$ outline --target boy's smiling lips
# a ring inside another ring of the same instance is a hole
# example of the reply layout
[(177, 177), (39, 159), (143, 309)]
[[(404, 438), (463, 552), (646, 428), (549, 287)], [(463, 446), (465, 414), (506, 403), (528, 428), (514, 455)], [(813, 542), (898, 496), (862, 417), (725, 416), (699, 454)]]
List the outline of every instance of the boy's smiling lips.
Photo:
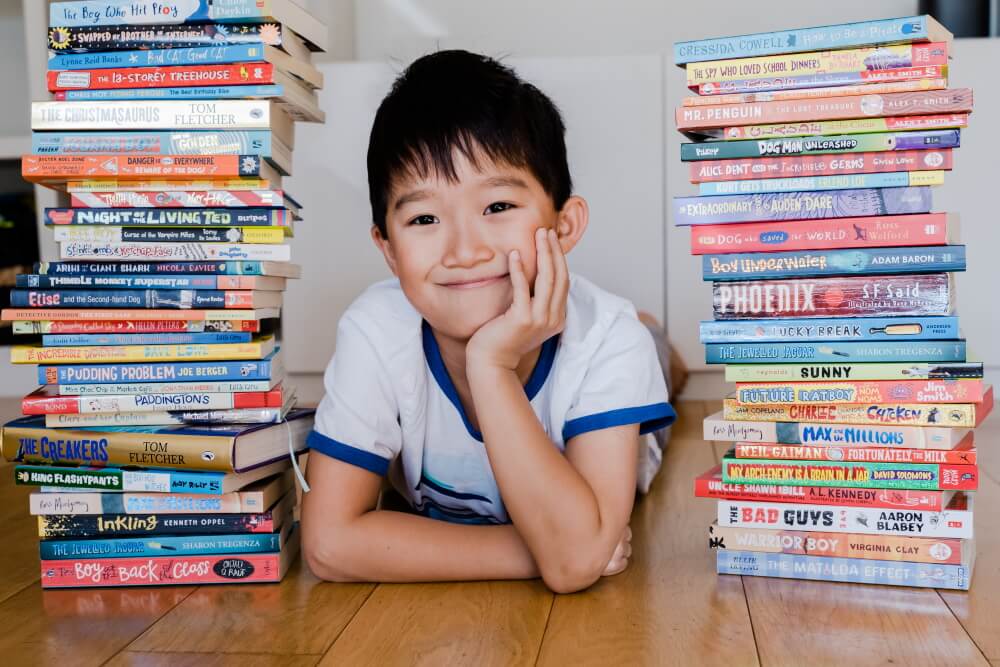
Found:
[(458, 281), (440, 283), (441, 286), (454, 289), (470, 289), (488, 286), (508, 278), (509, 272), (503, 274), (489, 277)]

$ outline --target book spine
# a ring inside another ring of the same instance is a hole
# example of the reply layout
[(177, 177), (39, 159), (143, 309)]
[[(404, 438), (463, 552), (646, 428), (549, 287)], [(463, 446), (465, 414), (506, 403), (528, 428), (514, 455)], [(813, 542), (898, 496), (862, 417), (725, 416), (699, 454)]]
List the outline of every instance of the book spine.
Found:
[(127, 191), (71, 193), (70, 202), (72, 207), (97, 209), (116, 208), (213, 208), (272, 207), (279, 208), (285, 206), (285, 199), (281, 191), (226, 191), (222, 190), (210, 191), (167, 191), (147, 192)]
[[(31, 125), (32, 130), (110, 130), (148, 130), (153, 129), (176, 130), (246, 129), (251, 130), (269, 130), (271, 125), (270, 102), (255, 100), (223, 100), (212, 103), (197, 101), (168, 100), (164, 101), (60, 102), (32, 102)], [(79, 178), (95, 178), (92, 174), (86, 173)], [(117, 179), (117, 174), (106, 174)]]
[(941, 512), (955, 492), (935, 490), (896, 490), (826, 487), (814, 487), (760, 484), (737, 484), (722, 482), (721, 473), (716, 477), (702, 476), (696, 479), (695, 496), (701, 497), (744, 502), (751, 501), (777, 503), (802, 503), (813, 505), (897, 510), (918, 509), (930, 512)]
[(279, 244), (285, 241), (286, 231), (280, 227), (268, 226), (246, 227), (197, 227), (181, 229), (171, 228), (119, 227), (86, 225), (56, 227), (53, 231), (54, 241), (68, 242), (109, 243), (133, 242), (174, 243), (226, 243)]
[(826, 532), (871, 534), (893, 536), (968, 539), (973, 537), (972, 510), (945, 510), (938, 512), (916, 509), (893, 509), (858, 507), (843, 507), (819, 505), (719, 500), (717, 518), (720, 526), (732, 526), (786, 530), (818, 530)]
[(870, 188), (899, 188), (940, 185), (944, 183), (944, 171), (938, 170), (929, 171), (906, 171), (883, 173), (867, 173), (785, 178), (771, 178), (699, 183), (699, 196), (715, 196), (737, 194), (776, 193), (811, 191), (850, 190)]
[(763, 364), (817, 362), (841, 362), (848, 360), (863, 362), (964, 362), (966, 357), (966, 341), (879, 341), (847, 342), (831, 341), (818, 343), (803, 341), (794, 343), (740, 343), (726, 344), (712, 343), (706, 344), (706, 362), (711, 364), (720, 363), (758, 363)]
[(948, 273), (881, 276), (855, 276), (713, 283), (713, 311), (716, 320), (760, 318), (873, 316), (888, 315), (914, 317), (918, 316), (949, 315), (954, 307), (953, 283)]
[(236, 63), (253, 63), (261, 66), (265, 57), (265, 48), (263, 44), (237, 44), (222, 46), (207, 46), (187, 48), (143, 49), (124, 51), (111, 51), (91, 53), (59, 54), (50, 55), (48, 65), (50, 71), (58, 70), (69, 71), (126, 68), (151, 68), (156, 67), (201, 66)]
[(38, 370), (39, 384), (107, 384), (111, 383), (164, 382), (268, 380), (278, 372), (278, 366), (270, 359), (258, 360), (187, 363), (82, 364), (78, 365), (40, 366)]
[(938, 247), (878, 248), (762, 253), (737, 253), (729, 255), (706, 255), (702, 257), (703, 279), (718, 281), (813, 277), (860, 274), (888, 274), (953, 272), (966, 270), (966, 248), (961, 245)]
[(680, 131), (768, 123), (783, 123), (860, 118), (971, 112), (973, 102), (972, 89), (958, 88), (939, 91), (928, 91), (791, 101), (760, 102), (741, 105), (724, 105), (697, 107), (679, 107), (675, 114), (676, 126)]
[(29, 497), (29, 510), (32, 515), (77, 514), (170, 514), (233, 513), (242, 511), (238, 493), (214, 495), (138, 493), (62, 492), (58, 493), (32, 493)]
[(271, 157), (272, 152), (270, 131), (264, 130), (249, 131), (193, 131), (179, 132), (163, 131), (127, 132), (32, 132), (32, 154), (97, 154), (116, 153), (182, 155), (235, 155), (252, 154)]
[(930, 187), (899, 187), (895, 188), (845, 190), (834, 192), (798, 192), (728, 195), (713, 197), (675, 197), (673, 201), (674, 223), (679, 226), (815, 219), (828, 219), (926, 213), (932, 208)]
[(802, 461), (755, 459), (731, 459), (727, 457), (722, 462), (723, 480), (728, 482), (749, 483), (783, 483), (792, 481), (808, 486), (838, 486), (887, 489), (974, 490), (978, 487), (978, 467), (974, 465), (870, 462)]
[(960, 565), (969, 558), (970, 542), (952, 538), (940, 539), (823, 532), (775, 530), (712, 525), (709, 530), (709, 547), (716, 549), (751, 551), (757, 553), (779, 553), (830, 557)]
[(811, 364), (745, 365), (727, 365), (725, 381), (730, 382), (783, 381), (814, 380), (890, 380), (913, 379), (939, 379), (950, 380), (983, 378), (983, 364), (975, 362), (941, 364), (911, 363)]
[(712, 441), (740, 441), (750, 443), (772, 443), (818, 447), (866, 447), (949, 450), (957, 446), (962, 439), (971, 432), (960, 429), (937, 427), (887, 426), (875, 425), (863, 426), (832, 424), (819, 424), (792, 422), (731, 421), (710, 416), (703, 421), (704, 439)]
[(61, 275), (77, 275), (118, 274), (122, 275), (143, 274), (200, 274), (223, 275), (265, 275), (263, 263), (258, 261), (206, 261), (202, 262), (190, 262), (162, 263), (158, 262), (138, 263), (96, 262), (92, 263), (72, 262), (46, 262), (36, 263), (33, 270), (36, 274)]
[[(930, 35), (927, 16), (923, 15), (781, 31), (699, 40), (678, 42), (674, 44), (674, 62), (679, 65), (725, 58), (743, 58), (800, 51), (804, 48), (811, 50), (827, 50), (888, 43), (929, 41)], [(57, 20), (53, 25), (64, 25)]]
[(204, 85), (274, 84), (273, 65), (269, 63), (245, 63), (236, 65), (220, 65), (165, 67), (131, 67), (85, 70), (48, 71), (47, 76), (48, 91), (52, 92), (81, 89), (95, 90), (102, 89), (189, 87)]
[(12, 325), (14, 334), (63, 334), (164, 333), (176, 332), (187, 333), (196, 333), (208, 331), (225, 332), (260, 332), (260, 322), (255, 320), (218, 321), (214, 320), (202, 321), (178, 320), (174, 321), (160, 320), (114, 321), (50, 321), (14, 321)]
[(202, 333), (150, 333), (128, 334), (45, 334), (42, 338), (42, 346), (49, 347), (104, 345), (140, 345), (248, 343), (252, 340), (251, 333), (219, 332), (204, 332)]
[(43, 588), (76, 588), (97, 586), (101, 587), (251, 583), (276, 582), (281, 580), (281, 560), (279, 554), (240, 554), (235, 555), (185, 556), (164, 556), (153, 558), (123, 558), (48, 560), (41, 560), (41, 584)]
[(164, 190), (193, 190), (198, 191), (221, 190), (234, 190), (239, 191), (269, 189), (272, 185), (268, 179), (253, 178), (213, 179), (163, 179), (119, 180), (104, 177), (97, 179), (70, 180), (64, 183), (67, 193), (86, 192), (111, 192), (122, 190), (149, 192), (156, 192)]
[(203, 321), (233, 321), (249, 319), (262, 319), (278, 317), (278, 309), (261, 309), (255, 310), (247, 309), (191, 310), (179, 315), (175, 310), (159, 309), (146, 309), (140, 310), (124, 309), (18, 308), (7, 308), (0, 311), (0, 318), (7, 320), (45, 321), (49, 320), (86, 321), (92, 322), (114, 320), (175, 320), (182, 315), (186, 320)]
[(123, 50), (185, 48), (242, 44), (266, 44), (279, 47), (282, 40), (282, 25), (278, 23), (202, 23), (191, 25), (173, 25), (167, 24), (136, 26), (92, 26), (60, 27), (49, 32), (48, 46), (51, 51), (70, 53), (85, 53)]
[(717, 554), (716, 571), (720, 574), (727, 574), (852, 583), (875, 584), (944, 589), (969, 590), (972, 569), (964, 565), (948, 565), (936, 563), (898, 562), (883, 560), (865, 560), (744, 551), (719, 550)]
[(128, 470), (117, 468), (76, 468), (18, 465), (15, 469), (15, 480), (17, 484), (78, 489), (82, 488), (104, 491), (151, 493), (182, 493), (204, 495), (222, 495), (223, 474), (214, 472), (190, 472), (175, 470)]
[(146, 383), (79, 384), (66, 384), (57, 386), (58, 394), (69, 396), (106, 396), (122, 394), (154, 394), (163, 393), (168, 394), (190, 392), (223, 393), (258, 392), (266, 392), (271, 390), (275, 383), (272, 379), (271, 380), (215, 382), (209, 381)]
[(109, 412), (85, 414), (45, 414), (46, 428), (81, 428), (130, 427), (213, 424), (275, 424), (280, 422), (284, 413), (281, 408), (236, 408), (232, 409), (181, 410), (137, 412)]
[(749, 405), (755, 404), (810, 403), (835, 404), (906, 402), (919, 403), (969, 403), (981, 401), (984, 394), (982, 380), (897, 380), (890, 381), (795, 382), (791, 383), (738, 383), (736, 387), (736, 399), (740, 404)]
[(53, 99), (60, 101), (97, 101), (164, 100), (258, 99), (279, 98), (284, 95), (284, 88), (280, 85), (269, 85), (203, 86), (192, 87), (104, 89), (100, 90), (78, 90), (60, 91), (53, 93)]
[(254, 291), (196, 290), (30, 290), (14, 289), (9, 293), (12, 307), (81, 308), (173, 308), (180, 309), (203, 308), (253, 308)]
[(190, 410), (226, 410), (244, 408), (280, 407), (282, 398), (281, 388), (266, 392), (242, 393), (238, 394), (199, 392), (140, 394), (126, 394), (110, 396), (41, 396), (29, 395), (22, 400), (22, 413), (26, 415), (79, 415), (99, 413), (118, 413)]
[(110, 208), (70, 208), (64, 209), (46, 208), (44, 220), (46, 225), (111, 226), (115, 227), (150, 226), (180, 227), (185, 226), (208, 227), (283, 226), (288, 222), (284, 211), (270, 208), (216, 208), (205, 210), (182, 210), (145, 208), (119, 210)]
[(270, 2), (263, 0), (228, 0), (223, 4), (213, 3), (209, 0), (192, 0), (181, 7), (176, 5), (168, 6), (165, 12), (163, 3), (152, 0), (75, 0), (52, 3), (49, 7), (49, 27), (67, 26), (72, 27), (195, 23), (215, 21), (269, 21)]
[(910, 69), (928, 66), (948, 66), (948, 44), (943, 42), (914, 44), (898, 44), (823, 51), (812, 50), (808, 53), (788, 55), (779, 54), (746, 58), (714, 60), (710, 62), (692, 63), (685, 68), (687, 86), (696, 87), (701, 84), (752, 79), (778, 79), (825, 74), (853, 73), (863, 71), (887, 75), (897, 69)]
[[(747, 165), (761, 169), (773, 164), (780, 165), (784, 160), (775, 159), (795, 156), (852, 154), (858, 153), (875, 157), (882, 153), (897, 151), (910, 152), (932, 149), (956, 148), (960, 146), (960, 130), (929, 130), (914, 132), (878, 133), (729, 141), (711, 141), (700, 143), (686, 143), (681, 145), (681, 160), (728, 168), (732, 165)], [(696, 165), (691, 165), (693, 180)], [(724, 169), (720, 174), (729, 176)], [(889, 157), (882, 155), (882, 160)]]
[(22, 177), (32, 182), (46, 182), (64, 179), (107, 176), (121, 180), (155, 178), (182, 178), (201, 177), (216, 178), (260, 176), (261, 157), (254, 155), (127, 155), (113, 154), (95, 155), (24, 155), (22, 161)]
[(700, 342), (707, 343), (761, 342), (824, 341), (903, 340), (915, 338), (920, 340), (957, 339), (960, 334), (957, 317), (872, 318), (839, 318), (827, 319), (819, 318), (706, 321), (700, 322)]
[(836, 447), (817, 447), (794, 445), (780, 445), (737, 443), (733, 449), (736, 459), (808, 460), (829, 461), (952, 464), (977, 464), (977, 452), (973, 449), (944, 450), (865, 447), (854, 448)]
[(225, 289), (252, 290), (263, 283), (255, 276), (193, 275), (171, 275), (149, 274), (118, 275), (86, 274), (51, 275), (36, 274), (19, 274), (16, 279), (16, 288), (75, 288), (98, 289), (180, 289), (213, 290)]
[(803, 421), (826, 423), (871, 425), (876, 424), (893, 424), (915, 426), (944, 426), (954, 428), (976, 428), (992, 408), (992, 391), (987, 391), (987, 400), (974, 404), (924, 404), (902, 403), (858, 404), (801, 404), (741, 405), (733, 399), (724, 399), (723, 418), (728, 420), (796, 422)]
[(756, 102), (862, 95), (872, 93), (878, 94), (927, 90), (937, 90), (947, 88), (947, 78), (943, 77), (928, 79), (919, 79), (880, 83), (869, 83), (862, 85), (851, 85), (817, 88), (809, 88), (792, 90), (760, 91), (732, 94), (716, 90), (702, 92), (697, 95), (683, 97), (682, 106), (703, 106), (723, 104), (740, 104)]
[[(752, 93), (770, 91), (785, 91), (838, 86), (858, 86), (868, 84), (888, 83), (918, 80), (940, 79), (948, 76), (948, 64), (911, 67), (899, 67), (892, 69), (857, 69), (850, 71), (825, 72), (783, 76), (768, 76), (717, 81), (705, 81), (688, 87), (702, 95), (711, 95)], [(922, 90), (934, 90), (938, 87), (927, 87)], [(864, 94), (863, 90), (854, 94)]]
[(143, 243), (139, 242), (103, 243), (71, 242), (60, 242), (60, 258), (65, 260), (84, 261), (166, 261), (175, 262), (215, 260), (240, 260), (286, 262), (291, 260), (289, 245), (209, 243)]
[(11, 351), (11, 363), (42, 364), (46, 363), (73, 364), (90, 362), (109, 363), (123, 363), (146, 361), (171, 361), (190, 360), (211, 361), (232, 359), (249, 360), (260, 359), (264, 356), (264, 348), (259, 342), (237, 344), (195, 345), (94, 346), (48, 348), (25, 346), (12, 346)]
[(117, 538), (97, 540), (42, 541), (39, 546), (41, 560), (67, 560), (87, 558), (122, 558), (155, 557), (167, 555), (174, 557), (251, 553), (267, 553), (279, 551), (281, 534), (246, 534), (242, 535), (211, 535), (184, 537), (176, 536), (164, 536), (151, 541), (141, 538)]
[(210, 534), (271, 533), (278, 529), (277, 515), (273, 510), (258, 514), (234, 513), (230, 514), (182, 515), (137, 515), (131, 514), (81, 515), (51, 515), (38, 517), (39, 536), (43, 538), (148, 536), (165, 535), (196, 535)]
[(776, 179), (831, 174), (854, 174), (888, 172), (905, 172), (921, 170), (952, 170), (952, 149), (937, 150), (906, 150), (858, 153), (846, 157), (838, 154), (822, 154), (786, 157), (770, 157), (716, 160), (695, 162), (690, 165), (690, 182), (696, 183), (758, 179)]
[(938, 114), (873, 118), (860, 118), (841, 120), (820, 120), (807, 122), (764, 124), (728, 127), (715, 129), (698, 130), (700, 136), (717, 139), (734, 140), (754, 139), (761, 140), (795, 137), (868, 133), (882, 133), (900, 131), (940, 130), (949, 128), (956, 129), (968, 127), (968, 113)]

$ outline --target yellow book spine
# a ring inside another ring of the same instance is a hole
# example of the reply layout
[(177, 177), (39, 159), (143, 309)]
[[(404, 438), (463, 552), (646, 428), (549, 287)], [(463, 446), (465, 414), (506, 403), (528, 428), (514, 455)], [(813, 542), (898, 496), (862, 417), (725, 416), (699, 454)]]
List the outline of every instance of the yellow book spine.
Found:
[(101, 363), (118, 363), (172, 361), (251, 360), (262, 359), (270, 350), (270, 345), (261, 342), (218, 344), (94, 346), (66, 347), (16, 346), (11, 347), (11, 362), (18, 364), (59, 364), (96, 362)]
[(862, 71), (869, 70), (869, 60), (876, 58), (882, 62), (889, 60), (905, 63), (909, 66), (938, 65), (946, 64), (938, 58), (931, 62), (924, 58), (917, 62), (915, 57), (920, 45), (899, 44), (851, 49), (711, 61), (686, 64), (687, 84), (693, 86), (704, 83), (761, 78)]
[(944, 183), (944, 176), (945, 172), (940, 170), (932, 170), (930, 171), (915, 171), (909, 172), (909, 182), (910, 186), (921, 186), (940, 185)]
[(891, 425), (934, 426), (971, 428), (976, 426), (976, 404), (861, 404), (845, 405), (823, 404), (793, 404), (741, 405), (733, 397), (724, 400), (723, 419), (741, 421), (796, 422), (872, 425)]
[(707, 106), (711, 105), (761, 102), (851, 96), (869, 94), (882, 94), (902, 92), (914, 92), (947, 88), (947, 78), (920, 79), (890, 82), (831, 87), (770, 91), (751, 93), (688, 96), (682, 99), (682, 106)]
[[(284, 242), (288, 230), (281, 227), (262, 227), (228, 227), (206, 240), (199, 239), (191, 242), (210, 243), (214, 240), (225, 243), (280, 244)], [(80, 225), (57, 227), (53, 231), (55, 241), (73, 241), (97, 243), (116, 243), (127, 241), (123, 227), (107, 226)], [(155, 229), (172, 232), (183, 227), (162, 226)]]
[(126, 190), (151, 191), (164, 190), (247, 190), (270, 189), (270, 182), (265, 179), (234, 179), (212, 180), (180, 180), (174, 181), (152, 180), (122, 181), (106, 180), (97, 180), (68, 181), (66, 186), (67, 192), (80, 192)]

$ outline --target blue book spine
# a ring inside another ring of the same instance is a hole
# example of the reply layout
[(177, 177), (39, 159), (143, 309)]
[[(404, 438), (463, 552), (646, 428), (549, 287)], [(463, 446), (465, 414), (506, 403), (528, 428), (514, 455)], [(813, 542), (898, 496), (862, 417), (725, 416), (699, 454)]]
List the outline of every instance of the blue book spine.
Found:
[(790, 251), (769, 253), (740, 253), (721, 255), (702, 255), (703, 279), (707, 281), (725, 281), (853, 275), (899, 274), (966, 271), (966, 249), (964, 245), (934, 247), (865, 248), (859, 249)]
[[(134, 226), (184, 227), (209, 227), (220, 228), (254, 226), (282, 226), (285, 222), (284, 211), (271, 208), (245, 207), (236, 208), (45, 208), (44, 213), (44, 224), (49, 226), (70, 225), (99, 225), (129, 227)], [(196, 230), (211, 233), (219, 233), (218, 229)]]
[(253, 154), (269, 157), (271, 153), (271, 132), (266, 130), (249, 131), (190, 131), (68, 132), (32, 132), (32, 154), (136, 153), (178, 155), (226, 154)]
[(955, 148), (960, 146), (960, 130), (956, 129), (938, 130), (787, 137), (776, 139), (757, 140), (713, 141), (681, 144), (681, 161), (688, 161), (808, 155), (813, 154), (826, 154)]
[(157, 382), (230, 381), (269, 380), (273, 370), (273, 354), (268, 359), (253, 361), (231, 361), (184, 363), (171, 362), (167, 363), (93, 364), (53, 365), (37, 367), (39, 384), (91, 384)]
[(218, 333), (207, 332), (203, 333), (154, 333), (132, 334), (47, 334), (42, 336), (42, 344), (46, 347), (77, 346), (140, 345), (175, 344), (210, 344), (233, 343), (247, 343), (251, 341), (253, 335), (248, 332), (224, 332)]
[(214, 290), (218, 289), (218, 278), (213, 275), (153, 275), (149, 274), (127, 275), (84, 274), (51, 275), (41, 274), (18, 274), (15, 279), (15, 286), (19, 288), (52, 288), (123, 289), (187, 289)]
[(258, 533), (254, 534), (175, 536), (158, 536), (152, 539), (136, 538), (125, 538), (94, 540), (43, 540), (39, 544), (41, 558), (47, 560), (90, 558), (107, 558), (235, 554), (276, 552), (280, 550), (281, 533)]
[(89, 262), (35, 262), (33, 270), (35, 274), (58, 275), (98, 275), (102, 274), (119, 275), (150, 274), (176, 274), (233, 275), (265, 275), (262, 261), (217, 261), (213, 262)]
[(956, 565), (801, 555), (719, 549), (717, 553), (717, 573), (825, 581), (877, 584), (967, 590), (970, 584), (972, 568), (966, 565)]
[(875, 341), (857, 342), (829, 341), (820, 342), (732, 343), (710, 343), (706, 345), (706, 363), (744, 364), (757, 363), (842, 362), (966, 362), (966, 344), (964, 340), (949, 341), (895, 341), (879, 342)]
[(88, 26), (134, 24), (138, 25), (194, 23), (202, 22), (262, 19), (269, 18), (259, 0), (187, 0), (182, 3), (168, 3), (150, 0), (77, 0), (61, 2), (53, 2), (50, 6), (49, 27), (81, 27)]
[(102, 52), (75, 54), (49, 54), (48, 70), (69, 70), (169, 66), (223, 64), (243, 62), (258, 62), (264, 59), (264, 45), (248, 44), (239, 45), (200, 47), (176, 49), (164, 49)]
[(911, 186), (912, 173), (922, 173), (905, 171), (865, 174), (850, 174), (780, 178), (709, 182), (699, 183), (699, 196), (714, 196), (740, 194), (775, 193), (809, 191), (843, 190), (865, 188), (899, 188)]
[(226, 291), (214, 290), (36, 290), (12, 289), (10, 293), (10, 303), (12, 307), (92, 308), (163, 308), (184, 310), (189, 309), (204, 309), (227, 308)]
[(909, 339), (926, 340), (952, 340), (960, 337), (958, 318), (951, 316), (940, 317), (846, 318), (816, 318), (722, 321), (704, 321), (700, 323), (701, 343), (775, 342), (790, 341), (873, 341)]
[(700, 40), (678, 42), (674, 44), (674, 61), (677, 65), (723, 59), (740, 58), (810, 51), (818, 51), (899, 42), (925, 41), (931, 39), (927, 15), (915, 16), (751, 34)]
[(58, 94), (57, 99), (68, 101), (123, 100), (160, 100), (183, 99), (257, 99), (279, 97), (284, 93), (281, 84), (270, 85), (159, 88), (92, 90), (71, 90)]

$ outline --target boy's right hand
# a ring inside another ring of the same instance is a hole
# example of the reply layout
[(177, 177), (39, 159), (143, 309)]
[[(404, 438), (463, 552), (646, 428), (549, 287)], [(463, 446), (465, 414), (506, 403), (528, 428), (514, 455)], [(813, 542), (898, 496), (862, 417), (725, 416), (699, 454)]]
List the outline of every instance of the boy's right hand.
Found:
[(632, 532), (630, 526), (626, 525), (625, 529), (615, 549), (609, 562), (603, 571), (602, 576), (610, 576), (618, 574), (626, 569), (632, 552), (631, 542)]

